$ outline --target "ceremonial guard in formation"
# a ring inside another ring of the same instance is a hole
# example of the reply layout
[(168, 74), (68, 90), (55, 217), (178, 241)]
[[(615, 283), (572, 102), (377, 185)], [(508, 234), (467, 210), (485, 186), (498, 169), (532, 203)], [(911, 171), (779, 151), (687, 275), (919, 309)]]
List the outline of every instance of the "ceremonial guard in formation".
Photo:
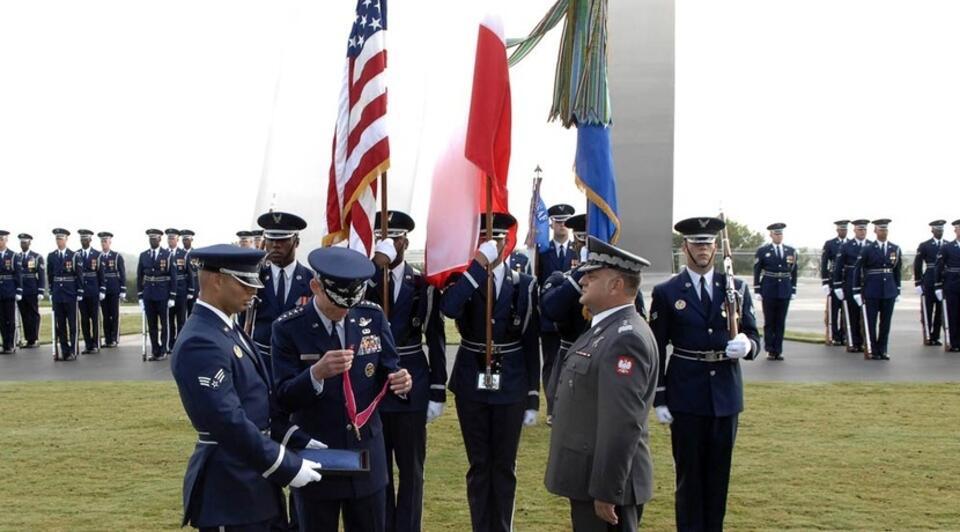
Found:
[(933, 237), (920, 243), (916, 253), (913, 266), (915, 290), (921, 299), (921, 321), (923, 329), (924, 344), (930, 346), (941, 346), (940, 330), (943, 325), (942, 306), (935, 296), (935, 266), (943, 244), (943, 234), (946, 220), (936, 220), (929, 223)]
[(37, 346), (41, 319), (39, 311), (39, 303), (45, 296), (47, 280), (43, 257), (30, 249), (33, 237), (26, 233), (22, 233), (17, 236), (20, 240), (21, 252), (17, 254), (16, 259), (20, 268), (23, 293), (23, 297), (18, 303), (23, 329), (25, 343), (24, 347), (32, 348)]
[(641, 269), (651, 264), (644, 259), (592, 237), (588, 240), (586, 261), (576, 269), (580, 273), (581, 299), (592, 315), (590, 326), (557, 362), (562, 385), (557, 387), (554, 403), (554, 422), (545, 479), (546, 488), (551, 492), (570, 499), (572, 527), (575, 531), (637, 531), (645, 503), (653, 497), (653, 467), (649, 444), (647, 423), (657, 384), (659, 357), (655, 338), (646, 322), (636, 309)]
[(59, 345), (55, 350), (55, 360), (75, 360), (77, 339), (77, 306), (82, 297), (83, 283), (81, 263), (78, 255), (66, 247), (69, 231), (62, 228), (52, 230), (56, 240), (57, 250), (50, 253), (47, 258), (47, 274), (54, 316), (54, 335)]
[(175, 277), (175, 267), (169, 250), (160, 247), (160, 240), (163, 232), (157, 229), (149, 229), (145, 232), (149, 238), (150, 248), (140, 254), (137, 269), (137, 287), (140, 309), (145, 315), (151, 343), (151, 354), (148, 360), (155, 361), (165, 359), (170, 334), (168, 316), (168, 309), (174, 306), (177, 293)]
[(331, 448), (366, 451), (369, 457), (369, 472), (353, 476), (327, 476), (324, 481), (293, 490), (300, 530), (338, 530), (341, 513), (346, 531), (383, 531), (385, 526), (385, 489), (387, 482), (383, 430), (377, 407), (386, 393), (408, 394), (413, 383), (409, 373), (398, 366), (398, 356), (389, 324), (380, 306), (363, 300), (367, 285), (375, 270), (371, 261), (356, 251), (341, 247), (317, 248), (307, 258), (316, 275), (310, 282), (313, 301), (285, 313), (274, 322), (271, 347), (277, 398), (281, 409), (292, 414), (291, 422)]
[(528, 275), (532, 275), (529, 257), (521, 251), (515, 249), (510, 255), (508, 261), (509, 269), (518, 273), (523, 273)]
[(178, 335), (184, 326), (187, 314), (187, 306), (188, 296), (193, 293), (193, 288), (190, 284), (192, 280), (186, 258), (186, 251), (179, 247), (180, 230), (173, 228), (169, 228), (165, 230), (176, 289), (176, 293), (173, 306), (169, 308), (168, 313), (169, 334), (167, 340), (167, 352), (172, 351)]
[[(656, 338), (659, 351), (659, 383), (654, 402), (658, 422), (670, 424), (676, 480), (675, 507), (677, 529), (681, 531), (722, 530), (726, 507), (730, 469), (739, 413), (743, 410), (743, 390), (740, 359), (755, 359), (759, 350), (759, 338), (748, 285), (739, 280), (730, 280), (726, 273), (713, 271), (717, 235), (726, 225), (719, 218), (687, 218), (673, 227), (683, 236), (683, 251), (686, 257), (686, 268), (677, 275), (654, 287), (650, 311), (650, 325)], [(730, 289), (741, 306), (739, 320), (729, 320), (725, 301)], [(668, 364), (666, 347), (673, 345)], [(740, 332), (730, 339), (730, 333), (737, 328)]]
[(960, 219), (952, 222), (955, 234), (954, 241), (944, 244), (941, 248), (935, 268), (935, 296), (943, 308), (944, 316), (946, 348), (953, 352), (960, 352), (960, 322), (958, 318), (960, 314)]
[(786, 319), (790, 302), (796, 295), (797, 273), (797, 254), (795, 248), (782, 244), (784, 223), (775, 223), (768, 226), (772, 242), (759, 248), (756, 253), (753, 270), (753, 281), (756, 299), (762, 302), (764, 321), (764, 346), (768, 360), (783, 360), (782, 350)]
[[(507, 531), (512, 529), (516, 483), (515, 466), (522, 426), (535, 425), (539, 403), (540, 359), (537, 339), (539, 327), (537, 283), (532, 277), (509, 270), (502, 263), (504, 237), (516, 221), (510, 214), (495, 213), (493, 224), (493, 240), (485, 240), (484, 215), (480, 216), (481, 242), (474, 259), (467, 268), (444, 292), (441, 299), (441, 310), (445, 316), (455, 320), (461, 339), (449, 385), (455, 396), (456, 406), (469, 464), (467, 475), (467, 492), (473, 531)], [(486, 359), (486, 308), (488, 275), (493, 275), (494, 299), (492, 331), (493, 354), (491, 361)]]
[(870, 354), (873, 360), (889, 360), (888, 351), (888, 341), (894, 305), (900, 295), (902, 257), (900, 247), (887, 241), (889, 219), (880, 219), (872, 221), (877, 239), (863, 246), (860, 256), (853, 270), (853, 298), (865, 317), (864, 326), (867, 332), (864, 336), (865, 354)]
[(264, 249), (264, 229), (257, 229), (250, 232), (252, 236), (253, 240), (252, 246), (256, 249)]
[(238, 243), (239, 247), (244, 248), (250, 249), (254, 248), (253, 239), (253, 231), (242, 230), (235, 233), (238, 238)]
[(100, 302), (105, 299), (105, 290), (103, 274), (100, 262), (100, 252), (91, 247), (93, 231), (86, 229), (78, 229), (82, 246), (78, 253), (84, 286), (79, 294), (79, 305), (81, 326), (85, 347), (81, 354), (91, 354), (99, 352), (100, 344), (100, 326), (99, 311)]
[(820, 258), (820, 273), (823, 293), (827, 300), (826, 317), (827, 339), (830, 345), (837, 346), (845, 345), (846, 333), (843, 325), (842, 302), (834, 293), (832, 282), (834, 271), (837, 266), (837, 257), (843, 244), (848, 241), (846, 237), (850, 220), (839, 220), (834, 223), (837, 236), (826, 241), (823, 246)]
[(187, 301), (187, 317), (192, 313), (199, 290), (198, 269), (191, 256), (193, 248), (193, 241), (195, 236), (195, 232), (189, 229), (183, 229), (180, 233), (186, 261), (187, 269), (189, 277)]
[(843, 311), (847, 352), (864, 352), (863, 344), (864, 340), (861, 321), (863, 313), (853, 299), (854, 279), (854, 270), (861, 253), (868, 243), (866, 239), (866, 230), (870, 220), (862, 219), (852, 220), (855, 238), (849, 240), (842, 244), (835, 259), (832, 284), (835, 297), (840, 301)]
[[(380, 406), (388, 475), (386, 498), (386, 531), (391, 532), (409, 532), (422, 530), (424, 466), (426, 454), (426, 424), (440, 416), (444, 409), (447, 374), (446, 366), (444, 322), (440, 313), (440, 293), (435, 287), (428, 285), (424, 275), (405, 261), (405, 252), (408, 246), (407, 234), (415, 229), (415, 224), (411, 216), (399, 211), (389, 211), (387, 238), (378, 242), (373, 260), (377, 271), (369, 283), (366, 298), (381, 305), (388, 318), (399, 357), (399, 365), (410, 373), (414, 385), (406, 400), (387, 395)], [(388, 301), (384, 302), (384, 272), (386, 268)], [(394, 486), (393, 463), (397, 466), (399, 484)], [(374, 228), (381, 228), (381, 213), (376, 214)], [(424, 352), (424, 341), (429, 355)]]
[(0, 337), (2, 337), (2, 354), (9, 354), (14, 352), (15, 345), (17, 304), (23, 297), (23, 290), (21, 284), (21, 269), (14, 252), (7, 248), (8, 231), (0, 229)]
[(197, 434), (197, 441), (188, 464), (183, 484), (183, 525), (189, 524), (203, 531), (269, 531), (281, 515), (283, 502), (281, 486), (301, 487), (321, 479), (321, 465), (301, 458), (287, 447), (289, 432), (277, 431), (277, 410), (271, 379), (252, 341), (229, 317), (247, 307), (260, 285), (258, 271), (264, 252), (225, 245), (196, 249), (193, 254), (201, 269), (199, 276), (202, 288), (193, 316), (186, 324), (172, 355), (171, 370), (177, 384), (182, 404)]
[(100, 302), (103, 319), (104, 341), (104, 347), (112, 348), (118, 346), (120, 327), (120, 304), (126, 297), (126, 271), (123, 256), (111, 249), (113, 233), (108, 232), (101, 232), (96, 235), (100, 238), (101, 244), (100, 265), (105, 291), (105, 298)]

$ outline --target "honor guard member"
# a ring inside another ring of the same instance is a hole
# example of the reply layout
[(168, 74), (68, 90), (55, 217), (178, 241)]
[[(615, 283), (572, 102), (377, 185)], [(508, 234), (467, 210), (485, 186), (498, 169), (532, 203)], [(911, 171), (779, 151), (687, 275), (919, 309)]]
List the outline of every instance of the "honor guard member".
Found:
[(100, 302), (103, 319), (104, 341), (104, 347), (110, 348), (117, 347), (119, 338), (120, 314), (120, 302), (126, 298), (126, 272), (123, 256), (111, 249), (113, 234), (105, 231), (97, 234), (101, 242), (100, 269), (102, 273), (105, 290), (105, 298)]
[[(397, 348), (400, 366), (409, 372), (413, 380), (413, 387), (406, 401), (388, 395), (380, 406), (388, 474), (386, 498), (386, 531), (391, 532), (421, 531), (425, 455), (426, 451), (426, 424), (440, 416), (444, 409), (447, 374), (446, 365), (444, 324), (440, 311), (440, 293), (435, 287), (428, 285), (423, 274), (403, 260), (408, 246), (407, 233), (415, 228), (414, 219), (402, 212), (389, 210), (387, 238), (377, 244), (373, 261), (376, 269), (366, 293), (367, 300), (381, 304), (383, 300), (383, 270), (388, 267), (388, 305), (384, 307)], [(393, 480), (393, 463), (399, 470), (399, 484), (395, 488)], [(381, 228), (381, 214), (377, 212), (374, 228)], [(429, 358), (422, 347), (425, 339)]]
[(191, 253), (193, 249), (193, 241), (195, 236), (195, 232), (189, 229), (184, 229), (180, 231), (182, 244), (184, 249), (187, 269), (190, 280), (188, 285), (187, 304), (187, 316), (191, 315), (199, 290), (198, 270), (192, 258)]
[(137, 269), (137, 285), (139, 305), (146, 318), (151, 344), (151, 355), (147, 360), (154, 361), (165, 358), (169, 334), (168, 309), (174, 306), (176, 297), (175, 268), (169, 250), (160, 247), (160, 240), (163, 232), (157, 229), (149, 229), (145, 232), (149, 238), (150, 248), (140, 254)]
[(323, 441), (333, 449), (365, 450), (369, 455), (369, 472), (354, 476), (328, 477), (324, 482), (293, 490), (300, 530), (337, 530), (341, 513), (346, 531), (383, 531), (384, 527), (387, 477), (382, 424), (376, 408), (385, 393), (404, 394), (410, 391), (412, 380), (408, 372), (398, 366), (398, 357), (388, 322), (380, 306), (363, 300), (368, 281), (374, 273), (373, 263), (358, 251), (342, 247), (329, 247), (313, 250), (307, 259), (317, 275), (311, 281), (312, 301), (280, 316), (273, 324), (272, 348), (277, 398), (282, 409), (293, 414), (290, 420), (314, 438)]
[(570, 499), (572, 529), (578, 531), (637, 531), (644, 506), (653, 496), (653, 465), (649, 445), (647, 423), (657, 383), (659, 356), (655, 338), (645, 320), (635, 309), (642, 269), (651, 265), (647, 260), (589, 236), (587, 260), (580, 266), (581, 301), (592, 315), (590, 327), (557, 362), (563, 385), (557, 388), (554, 406), (554, 421), (544, 484), (550, 492)]
[[(537, 287), (535, 278), (506, 269), (501, 260), (505, 236), (516, 221), (510, 214), (495, 213), (493, 223), (493, 240), (485, 240), (484, 215), (480, 216), (480, 245), (475, 257), (466, 270), (444, 292), (441, 299), (441, 313), (455, 321), (461, 340), (448, 388), (455, 394), (456, 407), (469, 465), (466, 477), (468, 502), (474, 531), (511, 531), (516, 487), (515, 464), (522, 427), (535, 425), (539, 403), (540, 360), (537, 340), (539, 327)], [(492, 319), (493, 356), (490, 379), (486, 373), (486, 309), (488, 264), (494, 279), (494, 307)]]
[(514, 250), (509, 257), (509, 268), (513, 271), (526, 274), (531, 276), (531, 268), (529, 258), (526, 254), (518, 250)]
[(260, 286), (258, 272), (263, 253), (223, 244), (197, 249), (193, 255), (202, 265), (199, 275), (202, 288), (195, 314), (185, 327), (172, 355), (171, 368), (184, 409), (197, 433), (197, 442), (187, 467), (183, 484), (184, 526), (188, 523), (201, 530), (268, 531), (281, 514), (282, 486), (300, 487), (320, 479), (321, 464), (302, 459), (281, 441), (282, 432), (276, 430), (276, 403), (268, 373), (251, 340), (231, 320), (230, 315), (243, 310)]
[(768, 226), (772, 242), (759, 248), (756, 253), (753, 270), (755, 298), (762, 303), (764, 322), (764, 346), (768, 360), (783, 360), (782, 348), (786, 319), (790, 301), (796, 297), (797, 271), (797, 256), (795, 248), (782, 244), (784, 223), (775, 223)]
[[(548, 277), (540, 292), (540, 308), (541, 316), (555, 324), (561, 339), (557, 360), (563, 360), (570, 347), (590, 325), (592, 318), (589, 311), (580, 301), (582, 293), (580, 282), (585, 273), (578, 268), (578, 264), (586, 261), (587, 253), (586, 213), (573, 216), (565, 221), (565, 225), (573, 234), (573, 244), (575, 253), (578, 258), (571, 263), (574, 267), (566, 272), (555, 272)], [(555, 364), (548, 381), (543, 387), (549, 405), (553, 401), (559, 376), (560, 364)], [(635, 305), (637, 312), (646, 320), (645, 306), (642, 291), (637, 290)], [(552, 418), (548, 413), (547, 424), (552, 424)]]
[(938, 256), (934, 275), (935, 279), (934, 292), (936, 298), (944, 308), (944, 321), (946, 337), (951, 352), (960, 352), (960, 321), (958, 317), (960, 310), (960, 219), (952, 222), (955, 235), (954, 241), (943, 245)]
[(870, 243), (866, 238), (866, 230), (870, 220), (862, 219), (856, 219), (851, 222), (854, 227), (854, 237), (841, 245), (834, 264), (833, 279), (833, 288), (835, 297), (840, 300), (844, 315), (848, 352), (863, 352), (863, 346), (862, 311), (853, 300), (854, 278), (854, 270), (862, 250)]
[(93, 231), (86, 229), (78, 229), (82, 248), (77, 251), (81, 265), (83, 281), (79, 302), (81, 329), (83, 335), (85, 347), (81, 354), (93, 354), (99, 352), (100, 342), (100, 302), (105, 299), (105, 290), (103, 274), (101, 267), (100, 252), (91, 247)]
[(9, 354), (14, 353), (16, 329), (16, 306), (23, 298), (23, 294), (20, 265), (16, 258), (16, 254), (11, 250), (7, 248), (8, 231), (0, 229), (0, 336), (2, 336), (2, 354)]
[(264, 249), (264, 229), (257, 229), (251, 231), (253, 238), (253, 247), (256, 249)]
[(43, 257), (30, 249), (32, 241), (32, 236), (26, 233), (22, 233), (18, 235), (20, 241), (21, 252), (17, 254), (16, 259), (20, 267), (23, 292), (23, 299), (18, 302), (24, 332), (25, 348), (32, 348), (37, 346), (41, 318), (39, 311), (39, 303), (45, 296), (47, 282)]
[(59, 354), (61, 360), (76, 360), (77, 328), (77, 304), (82, 297), (83, 283), (80, 257), (66, 246), (70, 231), (62, 228), (52, 230), (56, 240), (57, 249), (47, 255), (47, 274), (54, 316), (55, 335), (60, 345)]
[(167, 351), (171, 352), (178, 336), (184, 325), (187, 314), (187, 298), (193, 291), (192, 283), (186, 256), (186, 251), (179, 247), (180, 230), (173, 228), (167, 228), (165, 233), (175, 278), (176, 294), (173, 307), (169, 308), (168, 313), (169, 333), (168, 338)]
[(858, 307), (862, 307), (866, 320), (867, 337), (863, 341), (868, 341), (873, 360), (890, 360), (887, 352), (890, 327), (895, 302), (899, 299), (901, 288), (901, 275), (902, 257), (900, 247), (887, 241), (889, 219), (879, 219), (872, 221), (877, 239), (863, 247), (859, 260), (854, 268), (853, 283), (853, 298)]
[(844, 345), (846, 337), (842, 319), (842, 301), (834, 294), (832, 285), (833, 273), (836, 266), (836, 259), (842, 245), (848, 241), (846, 237), (848, 232), (849, 220), (839, 220), (834, 223), (837, 236), (826, 241), (823, 246), (820, 258), (820, 271), (823, 294), (830, 298), (830, 306), (828, 310), (829, 325), (832, 337), (832, 345), (837, 346)]
[(235, 234), (238, 238), (238, 243), (239, 247), (249, 249), (253, 248), (253, 235), (252, 231), (242, 230), (244, 231), (239, 231)]
[[(716, 235), (725, 227), (722, 220), (710, 217), (685, 219), (673, 227), (684, 239), (682, 248), (686, 257), (686, 269), (654, 288), (650, 312), (650, 325), (658, 343), (660, 377), (654, 403), (658, 422), (671, 425), (671, 437), (676, 476), (675, 512), (677, 528), (681, 531), (722, 530), (725, 512), (732, 455), (738, 424), (738, 415), (743, 409), (743, 391), (740, 359), (753, 360), (759, 352), (759, 338), (748, 285), (739, 280), (733, 281), (742, 304), (739, 335), (730, 340), (724, 303), (727, 279), (725, 273), (715, 271)], [(674, 346), (667, 366), (667, 344)]]
[(934, 295), (935, 289), (935, 267), (938, 256), (943, 245), (943, 234), (946, 220), (936, 220), (929, 223), (931, 230), (932, 238), (920, 243), (916, 253), (913, 266), (915, 287), (915, 291), (921, 298), (922, 309), (921, 307), (922, 324), (924, 328), (924, 340), (926, 346), (941, 346), (940, 331), (943, 323), (942, 306)]

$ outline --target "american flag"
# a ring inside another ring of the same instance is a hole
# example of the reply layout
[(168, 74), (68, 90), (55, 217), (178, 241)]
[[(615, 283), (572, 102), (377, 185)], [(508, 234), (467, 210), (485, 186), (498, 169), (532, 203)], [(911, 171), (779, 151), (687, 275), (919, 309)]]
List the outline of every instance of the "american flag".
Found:
[(327, 234), (324, 238), (324, 245), (332, 245), (345, 241), (352, 248), (370, 255), (373, 242), (373, 221), (377, 206), (377, 179), (389, 166), (389, 145), (386, 124), (387, 94), (385, 72), (387, 57), (385, 46), (385, 32), (387, 24), (387, 11), (386, 0), (361, 0), (357, 2), (356, 15), (348, 41), (347, 58), (339, 100), (339, 108), (334, 137), (328, 187), (327, 212)]

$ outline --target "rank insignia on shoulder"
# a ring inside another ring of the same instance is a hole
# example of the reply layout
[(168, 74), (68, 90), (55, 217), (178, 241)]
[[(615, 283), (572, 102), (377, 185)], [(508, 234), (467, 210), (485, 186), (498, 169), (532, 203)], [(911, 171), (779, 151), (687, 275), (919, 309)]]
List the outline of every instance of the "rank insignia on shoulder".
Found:
[(632, 358), (625, 355), (620, 355), (617, 360), (617, 365), (616, 372), (618, 375), (622, 375), (626, 376), (632, 374), (634, 363)]
[(213, 389), (218, 389), (221, 384), (225, 378), (225, 373), (223, 369), (221, 369), (212, 377), (207, 377), (199, 376), (198, 378), (199, 384), (203, 387), (207, 387)]
[(685, 309), (687, 304), (685, 300), (680, 299), (676, 301), (674, 307), (675, 305), (676, 311), (677, 310), (681, 311)]
[(235, 345), (233, 350), (235, 355), (238, 359), (243, 357), (243, 353), (240, 347), (236, 345)]

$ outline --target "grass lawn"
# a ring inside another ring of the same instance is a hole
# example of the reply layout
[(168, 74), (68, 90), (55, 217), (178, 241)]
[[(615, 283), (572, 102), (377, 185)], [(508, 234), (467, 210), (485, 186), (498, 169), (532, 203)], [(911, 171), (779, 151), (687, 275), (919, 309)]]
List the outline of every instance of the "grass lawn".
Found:
[[(729, 530), (854, 530), (960, 529), (960, 389), (957, 384), (747, 384), (747, 412), (741, 416), (727, 520)], [(0, 383), (0, 530), (173, 530), (179, 527), (181, 479), (195, 436), (181, 409), (173, 382), (69, 383)], [(466, 464), (452, 403), (440, 420), (430, 426), (425, 499), (425, 530), (469, 530), (464, 479)], [(515, 523), (517, 531), (568, 531), (567, 502), (547, 493), (542, 484), (549, 430), (543, 424), (524, 430), (517, 469), (519, 484)], [(655, 459), (655, 499), (645, 508), (644, 529), (667, 530), (673, 526), (673, 477), (668, 430), (652, 423), (651, 438)]]
[[(138, 312), (137, 314), (120, 314), (120, 335), (136, 334), (140, 334), (141, 330), (141, 316)], [(38, 337), (39, 343), (49, 345), (52, 337), (52, 319), (45, 315), (41, 320), (40, 329)], [(82, 344), (83, 340), (82, 331), (78, 327), (78, 341)], [(101, 331), (101, 341), (103, 341), (102, 330)], [(101, 319), (101, 328), (102, 326), (102, 317)]]

